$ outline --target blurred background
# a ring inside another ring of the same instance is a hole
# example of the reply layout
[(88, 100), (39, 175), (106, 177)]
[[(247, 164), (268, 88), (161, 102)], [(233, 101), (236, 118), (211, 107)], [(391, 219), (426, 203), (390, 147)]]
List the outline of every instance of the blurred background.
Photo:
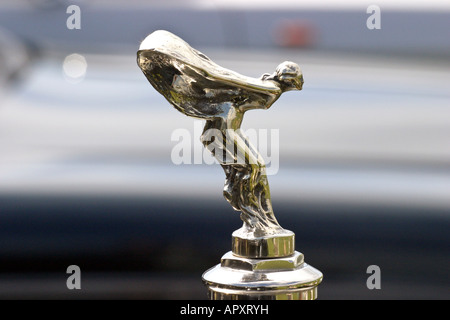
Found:
[[(280, 224), (296, 233), (296, 249), (305, 255), (306, 262), (324, 272), (324, 281), (319, 287), (319, 299), (449, 299), (450, 236), (450, 5), (442, 1), (308, 1), (194, 0), (149, 1), (3, 0), (0, 4), (0, 299), (206, 299), (206, 292), (201, 282), (202, 273), (219, 262), (222, 255), (231, 249), (231, 232), (241, 227), (241, 221), (222, 196), (224, 174), (219, 165), (172, 164), (173, 131), (182, 127), (192, 132), (192, 143), (199, 144), (199, 132), (194, 131), (194, 120), (177, 112), (151, 87), (136, 64), (136, 52), (141, 41), (154, 30), (164, 29), (175, 33), (223, 67), (254, 77), (273, 72), (279, 63), (289, 59), (301, 65), (306, 81), (302, 92), (286, 92), (270, 110), (248, 113), (242, 126), (246, 128), (279, 130), (279, 170), (269, 177), (274, 209)], [(81, 290), (68, 290), (66, 268), (77, 264), (81, 270)], [(366, 285), (370, 264), (381, 268), (381, 290), (369, 290)], [(369, 29), (367, 8), (375, 3), (381, 10), (380, 29)], [(80, 20), (75, 22), (75, 11), (67, 10), (71, 4), (79, 6)], [(72, 28), (78, 21), (80, 29)]]

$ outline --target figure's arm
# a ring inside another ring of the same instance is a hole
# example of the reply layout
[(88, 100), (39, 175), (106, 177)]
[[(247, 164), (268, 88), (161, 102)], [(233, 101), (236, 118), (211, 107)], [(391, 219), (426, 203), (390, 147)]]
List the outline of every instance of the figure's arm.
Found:
[[(243, 105), (238, 109), (242, 112), (245, 112), (249, 110), (257, 109), (261, 109), (265, 110), (270, 108), (275, 101), (280, 97), (282, 92), (281, 89), (277, 92), (273, 92), (263, 95), (259, 95), (258, 99), (250, 100), (249, 103)], [(275, 82), (270, 80), (269, 80), (266, 82)]]
[(258, 93), (255, 92), (255, 96), (258, 99), (249, 99), (251, 102), (240, 107), (240, 110), (244, 112), (249, 110), (256, 109), (263, 109), (265, 110), (271, 107), (274, 102), (279, 98), (283, 91), (280, 84), (277, 80), (277, 73), (270, 74), (265, 72), (261, 77), (257, 79), (261, 84), (258, 89)]

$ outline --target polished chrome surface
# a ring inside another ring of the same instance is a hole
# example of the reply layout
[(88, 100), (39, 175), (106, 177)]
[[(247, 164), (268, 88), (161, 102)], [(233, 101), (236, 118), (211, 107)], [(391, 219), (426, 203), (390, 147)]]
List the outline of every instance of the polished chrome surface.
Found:
[(233, 232), (232, 237), (232, 252), (238, 256), (250, 258), (267, 258), (286, 257), (292, 255), (295, 249), (295, 235), (293, 232), (284, 229), (275, 234), (265, 235), (266, 236), (255, 237), (253, 233), (249, 232), (247, 228), (245, 226)]
[(207, 285), (209, 297), (213, 299), (257, 299), (310, 300), (317, 298), (317, 287), (321, 282), (323, 277), (322, 273), (313, 267), (305, 263), (303, 254), (296, 251), (292, 256), (283, 258), (261, 259), (256, 259), (242, 258), (238, 257), (231, 252), (226, 253), (221, 259), (221, 263), (210, 269), (203, 274), (203, 281)]
[(285, 258), (273, 259), (252, 259), (240, 257), (237, 256), (231, 252), (226, 253), (221, 260), (221, 266), (226, 267), (238, 269), (251, 271), (272, 270), (284, 270), (293, 269), (301, 265), (304, 261), (304, 255), (296, 251), (290, 256)]
[(214, 300), (314, 300), (318, 298), (317, 290), (317, 286), (313, 287), (306, 288), (286, 289), (280, 289), (275, 292), (269, 291), (254, 291), (234, 289), (224, 289), (216, 287), (208, 287), (208, 295), (209, 299)]
[[(265, 164), (261, 156), (242, 133), (240, 129), (245, 111), (256, 109), (268, 109), (285, 91), (302, 89), (303, 81), (302, 73), (298, 65), (292, 62), (282, 62), (272, 74), (264, 74), (259, 78), (247, 77), (219, 66), (202, 53), (193, 48), (183, 40), (168, 31), (158, 30), (149, 35), (142, 43), (137, 54), (137, 62), (150, 83), (160, 93), (179, 111), (188, 116), (207, 120), (201, 139), (203, 144), (221, 164), (226, 176), (224, 191), (224, 196), (234, 209), (241, 212), (241, 218), (244, 222), (242, 234), (251, 239), (281, 234), (281, 245), (285, 244), (285, 231), (278, 223), (273, 212)], [(282, 253), (270, 251), (271, 247), (280, 247), (276, 240), (274, 246), (268, 246), (261, 257), (273, 257), (292, 254), (292, 250)], [(237, 254), (241, 255), (247, 253), (238, 248), (249, 246), (238, 243), (242, 237), (235, 238)], [(256, 256), (252, 248), (250, 256)], [(287, 241), (293, 243), (293, 238)]]

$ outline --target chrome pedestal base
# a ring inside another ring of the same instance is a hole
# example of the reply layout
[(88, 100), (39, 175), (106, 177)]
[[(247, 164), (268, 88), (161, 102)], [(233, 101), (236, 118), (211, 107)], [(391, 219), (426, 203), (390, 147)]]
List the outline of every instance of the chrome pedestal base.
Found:
[(322, 280), (323, 276), (321, 272), (313, 267), (305, 263), (303, 254), (296, 251), (290, 256), (286, 257), (278, 258), (257, 259), (240, 257), (234, 254), (231, 251), (222, 256), (221, 263), (210, 269), (205, 272), (202, 277), (204, 283), (208, 289), (208, 297), (212, 300), (313, 300), (317, 298), (317, 287)]
[(278, 231), (272, 234), (256, 236), (249, 232), (243, 225), (243, 227), (233, 232), (232, 237), (232, 251), (234, 255), (249, 258), (273, 258), (286, 257), (294, 254), (295, 240), (295, 235), (292, 231), (280, 228)]

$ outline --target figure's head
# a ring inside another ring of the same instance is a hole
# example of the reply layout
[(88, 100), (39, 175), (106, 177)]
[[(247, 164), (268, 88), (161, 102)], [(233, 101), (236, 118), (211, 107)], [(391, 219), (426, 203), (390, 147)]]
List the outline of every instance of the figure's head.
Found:
[(284, 87), (284, 91), (297, 90), (302, 90), (303, 82), (304, 84), (302, 72), (298, 64), (289, 61), (285, 61), (279, 65), (276, 69), (276, 74), (279, 81)]

